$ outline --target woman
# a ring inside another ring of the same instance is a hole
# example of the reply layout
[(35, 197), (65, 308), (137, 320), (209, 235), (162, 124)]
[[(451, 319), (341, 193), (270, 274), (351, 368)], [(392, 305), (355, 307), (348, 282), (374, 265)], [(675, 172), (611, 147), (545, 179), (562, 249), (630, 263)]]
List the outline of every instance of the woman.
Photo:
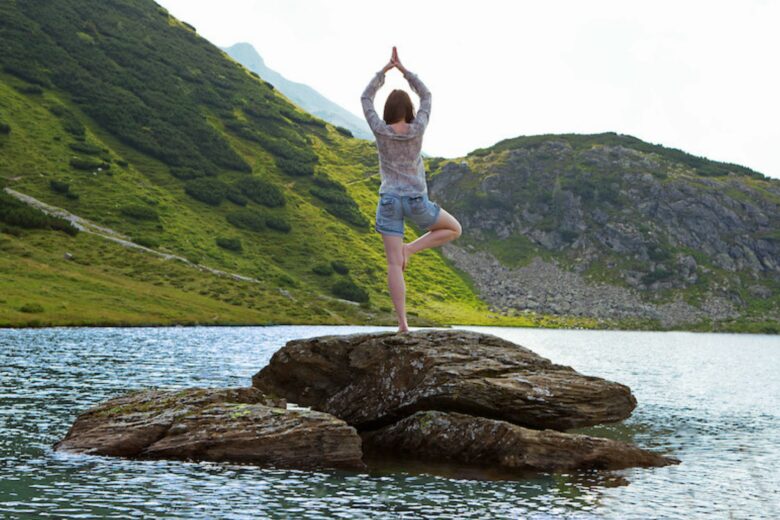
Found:
[[(398, 57), (397, 50), (393, 47), (391, 59), (372, 79), (360, 97), (366, 119), (375, 137), (379, 158), (381, 181), (376, 216), (375, 230), (382, 234), (388, 267), (388, 286), (398, 319), (399, 332), (409, 331), (405, 309), (405, 283), (403, 273), (412, 255), (427, 248), (436, 247), (459, 237), (462, 231), (460, 223), (450, 214), (428, 198), (424, 166), (421, 153), (423, 135), (428, 123), (431, 107), (431, 93), (415, 74), (404, 68)], [(381, 120), (374, 109), (374, 97), (377, 90), (384, 84), (385, 72), (396, 66), (409, 83), (413, 91), (420, 96), (420, 105), (416, 115), (409, 95), (403, 90), (393, 90), (388, 97), (384, 109), (384, 116)], [(421, 228), (429, 231), (410, 243), (404, 243), (404, 217), (408, 218)]]

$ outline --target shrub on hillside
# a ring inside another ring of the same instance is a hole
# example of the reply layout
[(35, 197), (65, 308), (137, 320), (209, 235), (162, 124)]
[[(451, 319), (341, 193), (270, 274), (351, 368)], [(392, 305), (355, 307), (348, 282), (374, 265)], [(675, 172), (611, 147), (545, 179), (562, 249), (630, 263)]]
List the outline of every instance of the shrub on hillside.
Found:
[(661, 246), (654, 246), (648, 248), (647, 252), (649, 258), (653, 261), (658, 262), (662, 262), (669, 259), (671, 256), (670, 250), (665, 248)]
[(40, 86), (36, 85), (19, 85), (15, 87), (17, 91), (24, 94), (33, 95), (39, 95), (43, 94), (44, 90)]
[(356, 203), (347, 192), (345, 187), (340, 183), (325, 176), (317, 175), (312, 179), (315, 185), (309, 190), (311, 194), (326, 203), (326, 210), (330, 213), (347, 222), (362, 227), (369, 223), (359, 210), (359, 208)]
[(84, 153), (90, 155), (96, 155), (102, 153), (103, 151), (101, 148), (95, 145), (83, 142), (75, 142), (68, 145), (71, 149), (77, 152)]
[(70, 187), (68, 183), (52, 179), (51, 178), (49, 185), (51, 190), (57, 193), (64, 194), (69, 193)]
[(132, 204), (121, 207), (120, 212), (126, 216), (138, 220), (154, 221), (159, 220), (159, 215), (155, 210), (146, 206), (135, 204)]
[(231, 187), (227, 193), (226, 198), (230, 201), (239, 206), (246, 206), (248, 203), (248, 199), (242, 195), (240, 191), (236, 187)]
[(218, 237), (216, 240), (216, 244), (220, 247), (224, 249), (237, 252), (242, 250), (242, 245), (240, 239), (236, 238), (230, 238)]
[(27, 313), (39, 313), (44, 312), (44, 308), (40, 304), (36, 303), (27, 303), (22, 305), (19, 309), (20, 312)]
[(185, 182), (185, 192), (193, 198), (199, 201), (215, 206), (219, 205), (226, 195), (229, 189), (228, 185), (219, 179), (208, 177), (204, 177)]
[(281, 106), (279, 112), (289, 119), (297, 123), (308, 125), (320, 128), (324, 128), (327, 124), (326, 122), (307, 113), (303, 112), (299, 112), (293, 108), (285, 106)]
[(17, 237), (21, 237), (23, 233), (21, 229), (15, 226), (5, 224), (0, 221), (0, 233), (4, 233), (13, 236)]
[(42, 86), (49, 86), (50, 83), (45, 73), (38, 68), (29, 63), (24, 63), (17, 58), (15, 59), (11, 58), (3, 67), (4, 71), (30, 83)]
[(0, 134), (5, 135), (9, 134), (11, 132), (11, 128), (9, 124), (4, 122), (0, 121)]
[(368, 225), (367, 219), (363, 216), (354, 200), (346, 192), (344, 187), (334, 181), (327, 179), (319, 179), (315, 176), (315, 183), (317, 186), (310, 188), (310, 193), (326, 203), (325, 208), (331, 214), (347, 222), (360, 227)]
[(351, 131), (343, 127), (339, 126), (335, 126), (335, 129), (341, 134), (345, 136), (350, 138), (354, 137)]
[(323, 276), (329, 276), (333, 274), (334, 270), (330, 264), (317, 264), (312, 268), (312, 272), (318, 275)]
[(428, 171), (434, 171), (438, 169), (441, 165), (441, 164), (445, 159), (442, 157), (433, 157), (429, 159), (428, 160), (428, 168), (425, 169)]
[(205, 176), (204, 175), (203, 172), (197, 169), (187, 166), (178, 166), (176, 167), (170, 167), (169, 170), (172, 176), (182, 180), (189, 180)]
[(80, 170), (93, 171), (99, 169), (106, 170), (110, 169), (110, 164), (107, 163), (99, 159), (89, 157), (91, 158), (72, 157), (69, 162), (70, 166)]
[(227, 221), (235, 227), (252, 231), (260, 231), (264, 229), (266, 221), (265, 216), (260, 212), (254, 209), (247, 208), (231, 212), (226, 217)]
[(318, 174), (311, 179), (314, 184), (323, 188), (330, 188), (335, 189), (341, 191), (346, 191), (346, 188), (340, 183), (323, 174)]
[(169, 168), (170, 173), (175, 177), (184, 180), (188, 180), (208, 176), (212, 177), (218, 175), (218, 170), (212, 166), (207, 164), (186, 164), (188, 165), (174, 166)]
[(340, 298), (357, 302), (369, 302), (369, 294), (362, 288), (357, 285), (350, 279), (343, 279), (338, 281), (332, 286), (331, 290), (334, 295)]
[(58, 117), (60, 120), (64, 130), (76, 138), (84, 138), (85, 134), (85, 128), (79, 119), (70, 111), (62, 105), (55, 104), (50, 106), (49, 107), (49, 111)]
[(335, 216), (345, 221), (358, 227), (365, 227), (368, 225), (368, 221), (358, 209), (356, 206), (327, 205), (326, 210)]
[(285, 233), (291, 232), (291, 224), (285, 219), (281, 217), (275, 216), (270, 216), (266, 218), (266, 224), (269, 228)]
[(27, 205), (10, 195), (4, 192), (0, 191), (0, 221), (12, 226), (30, 229), (45, 229), (60, 230), (70, 235), (76, 235), (79, 231), (70, 222), (65, 219), (48, 215), (37, 209)]
[(257, 177), (245, 177), (236, 182), (236, 186), (246, 197), (255, 202), (270, 207), (280, 207), (285, 205), (285, 199), (283, 191), (276, 185), (264, 179)]
[(642, 276), (641, 281), (645, 286), (649, 286), (658, 281), (666, 280), (667, 279), (673, 277), (674, 273), (673, 272), (663, 268), (656, 268), (655, 270), (647, 273)]
[(339, 274), (344, 275), (348, 274), (349, 270), (348, 266), (343, 262), (341, 261), (335, 260), (331, 262), (332, 269)]
[(312, 175), (314, 174), (314, 165), (310, 162), (305, 162), (295, 159), (288, 159), (277, 157), (276, 160), (277, 165), (284, 174), (298, 177)]
[(572, 243), (579, 237), (579, 233), (577, 231), (565, 229), (561, 229), (559, 232), (562, 240), (566, 243)]
[(310, 193), (325, 202), (339, 204), (349, 205), (354, 202), (348, 194), (342, 191), (330, 188), (321, 188), (316, 186), (311, 188), (310, 189)]
[(159, 241), (154, 238), (146, 236), (136, 236), (138, 237), (133, 237), (132, 241), (137, 244), (149, 248), (154, 249), (159, 247)]

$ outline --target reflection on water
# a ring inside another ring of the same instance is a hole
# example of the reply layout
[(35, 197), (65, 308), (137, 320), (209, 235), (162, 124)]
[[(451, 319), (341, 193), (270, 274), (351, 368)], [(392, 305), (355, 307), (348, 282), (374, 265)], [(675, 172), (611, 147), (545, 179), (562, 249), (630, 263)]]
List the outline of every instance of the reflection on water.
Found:
[(131, 517), (198, 518), (560, 518), (780, 518), (780, 357), (780, 340), (776, 336), (711, 334), (578, 331), (476, 327), (462, 327), (496, 334), (528, 347), (558, 363), (630, 385), (640, 403), (631, 418), (621, 423), (577, 431), (635, 442), (641, 446), (680, 457), (680, 466), (612, 472), (585, 471), (566, 474), (531, 474), (518, 481), (482, 481), (459, 469), (374, 465), (367, 473), (274, 470), (234, 464), (128, 460), (54, 453), (50, 445), (64, 436), (77, 413), (94, 404), (138, 387), (247, 386), (251, 378), (287, 340), (300, 337), (393, 329), (374, 327), (277, 326), (261, 327), (132, 328), (0, 330), (0, 516), (12, 518), (34, 517), (125, 518)]

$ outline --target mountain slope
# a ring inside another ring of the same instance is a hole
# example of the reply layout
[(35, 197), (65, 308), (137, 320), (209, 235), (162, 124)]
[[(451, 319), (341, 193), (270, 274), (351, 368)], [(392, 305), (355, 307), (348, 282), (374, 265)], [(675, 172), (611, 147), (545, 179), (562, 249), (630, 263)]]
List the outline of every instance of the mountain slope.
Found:
[(610, 133), (595, 135), (550, 135), (513, 138), (440, 165), (429, 183), (431, 194), (460, 217), (465, 231), (458, 242), (444, 248), (446, 256), (473, 277), (479, 291), (494, 309), (513, 314), (527, 310), (603, 318), (656, 322), (656, 326), (709, 327), (712, 321), (776, 330), (780, 319), (780, 182), (743, 167), (711, 161), (623, 135)]
[[(239, 287), (244, 296), (222, 308), (222, 322), (259, 321), (393, 323), (381, 239), (371, 228), (378, 186), (376, 149), (372, 143), (343, 135), (335, 127), (298, 109), (268, 83), (248, 71), (155, 3), (145, 0), (69, 2), (3, 2), (0, 11), (0, 176), (7, 187), (112, 229), (145, 246), (184, 257), (196, 263), (259, 280), (262, 292), (254, 284)], [(489, 322), (486, 306), (436, 250), (416, 256), (407, 276), (410, 315), (413, 323)], [(28, 230), (6, 223), (4, 237), (17, 246), (47, 234), (60, 252), (16, 246), (0, 278), (0, 290), (18, 292), (19, 279), (13, 265), (35, 266), (23, 291), (30, 303), (49, 301), (44, 281), (55, 270), (72, 280), (80, 269), (62, 258), (65, 253), (94, 259), (95, 236), (60, 237), (57, 231)], [(84, 316), (49, 315), (50, 305), (25, 322), (18, 301), (8, 299), (0, 305), (0, 323), (84, 323)], [(147, 322), (170, 322), (155, 305), (148, 308), (125, 296), (113, 300), (116, 313)], [(260, 313), (247, 313), (240, 303), (251, 294), (283, 294), (296, 303), (298, 311), (288, 313), (284, 296), (261, 298), (266, 308)], [(58, 297), (63, 304), (82, 306), (90, 291), (77, 291), (75, 282)], [(183, 306), (204, 281), (185, 285), (172, 298)], [(131, 272), (125, 281), (141, 293), (157, 294), (155, 279), (135, 285)], [(176, 264), (143, 258), (153, 271)], [(110, 255), (121, 256), (122, 246), (107, 243)], [(207, 293), (222, 302), (217, 285)], [(114, 275), (125, 268), (115, 262)], [(98, 293), (110, 292), (111, 283)]]
[(251, 44), (245, 43), (238, 43), (222, 49), (237, 61), (273, 85), (293, 102), (306, 111), (334, 125), (348, 129), (355, 137), (364, 139), (373, 140), (373, 135), (364, 119), (355, 115), (328, 99), (306, 84), (290, 81), (277, 72), (267, 67), (263, 59)]
[[(8, 191), (0, 194), (0, 325), (223, 323), (350, 323), (393, 324), (381, 238), (372, 229), (379, 180), (375, 146), (299, 109), (261, 76), (250, 72), (150, 0), (4, 1), (0, 10), (0, 185), (105, 227), (145, 248), (130, 248), (92, 233), (76, 233), (59, 221), (20, 208)], [(414, 256), (406, 273), (410, 323), (675, 328), (778, 332), (778, 182), (736, 165), (724, 165), (614, 134), (591, 136), (543, 136), (511, 138), (458, 159), (426, 158), (431, 196), (464, 222), (464, 235), (451, 245)], [(186, 258), (187, 262), (162, 258), (159, 253)], [(408, 228), (408, 240), (420, 231)]]

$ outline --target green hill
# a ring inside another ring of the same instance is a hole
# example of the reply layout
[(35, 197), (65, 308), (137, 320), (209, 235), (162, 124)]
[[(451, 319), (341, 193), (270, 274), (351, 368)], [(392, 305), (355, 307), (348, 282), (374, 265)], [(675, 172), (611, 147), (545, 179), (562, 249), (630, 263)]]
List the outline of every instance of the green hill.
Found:
[(516, 137), (470, 153), (466, 158), (440, 163), (429, 182), (431, 195), (460, 216), (465, 231), (459, 241), (445, 248), (445, 255), (473, 278), (478, 291), (495, 311), (510, 315), (528, 311), (651, 323), (656, 328), (681, 327), (700, 329), (761, 330), (774, 333), (780, 330), (780, 182), (744, 167), (713, 161), (623, 135), (608, 133), (593, 135), (549, 135)]
[[(373, 143), (349, 137), (341, 130), (300, 110), (269, 85), (152, 1), (72, 1), (3, 2), (0, 6), (0, 175), (5, 186), (100, 225), (154, 250), (179, 255), (197, 264), (258, 280), (246, 282), (215, 275), (182, 262), (165, 260), (83, 232), (73, 237), (57, 230), (29, 229), (7, 220), (0, 236), (3, 268), (0, 278), (0, 324), (167, 323), (394, 323), (386, 282), (382, 241), (371, 228), (378, 186), (376, 152)], [(409, 312), (412, 323), (490, 323), (486, 306), (436, 250), (417, 255), (407, 274)]]

